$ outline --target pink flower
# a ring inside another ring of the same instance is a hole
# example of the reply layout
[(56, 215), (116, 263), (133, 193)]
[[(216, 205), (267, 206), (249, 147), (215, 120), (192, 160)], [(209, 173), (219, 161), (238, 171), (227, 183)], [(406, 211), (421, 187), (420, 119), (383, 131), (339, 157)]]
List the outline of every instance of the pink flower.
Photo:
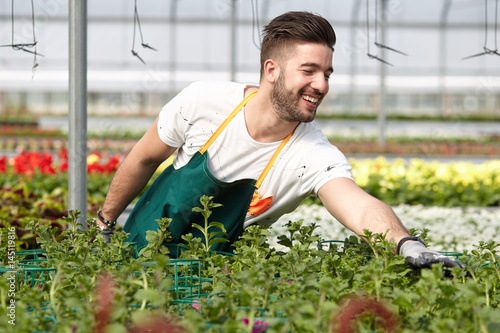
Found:
[(199, 311), (200, 311), (200, 303), (199, 305), (200, 301), (198, 300), (194, 300), (192, 304), (192, 307)]
[[(252, 333), (255, 333), (262, 332), (266, 331), (268, 325), (267, 323), (263, 321), (258, 320), (256, 321), (255, 321), (253, 326), (252, 329)], [(242, 321), (247, 325), (249, 325), (249, 321), (248, 318), (243, 318)]]

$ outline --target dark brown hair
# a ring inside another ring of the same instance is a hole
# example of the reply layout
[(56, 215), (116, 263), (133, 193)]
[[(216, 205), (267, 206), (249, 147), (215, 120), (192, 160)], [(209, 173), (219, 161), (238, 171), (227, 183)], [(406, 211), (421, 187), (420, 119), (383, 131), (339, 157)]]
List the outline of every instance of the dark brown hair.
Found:
[(292, 11), (283, 14), (275, 18), (264, 27), (260, 61), (261, 63), (261, 75), (263, 75), (264, 65), (265, 61), (272, 58), (279, 60), (283, 59), (284, 55), (288, 54), (296, 43), (316, 43), (326, 45), (332, 49), (336, 42), (336, 36), (331, 24), (324, 18), (314, 13), (299, 11)]

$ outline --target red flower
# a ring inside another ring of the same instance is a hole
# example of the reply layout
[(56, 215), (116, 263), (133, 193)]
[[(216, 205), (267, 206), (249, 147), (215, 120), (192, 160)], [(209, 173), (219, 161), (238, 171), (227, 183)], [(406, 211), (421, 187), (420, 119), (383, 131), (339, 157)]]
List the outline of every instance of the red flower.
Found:
[(118, 153), (110, 158), (109, 159), (107, 164), (106, 165), (106, 170), (108, 173), (112, 173), (116, 171), (118, 168), (121, 158), (121, 157)]
[(18, 155), (13, 158), (13, 170), (15, 174), (32, 175), (37, 171), (38, 171), (44, 174), (54, 174), (55, 170), (53, 166), (52, 155), (47, 153), (39, 153), (24, 151)]
[(58, 153), (59, 172), (66, 172), (68, 169), (68, 153), (67, 149), (60, 149)]
[(115, 172), (118, 168), (119, 164), (121, 160), (121, 155), (117, 154), (108, 159), (107, 163), (103, 164), (96, 162), (88, 165), (87, 168), (88, 172), (90, 173), (94, 172), (99, 173), (105, 173), (110, 174)]
[(0, 158), (0, 173), (6, 173), (7, 171), (7, 166), (6, 168), (7, 162), (7, 157), (5, 156), (1, 157)]
[(69, 160), (68, 159), (68, 153), (67, 149), (60, 149), (58, 153), (58, 158), (60, 162), (65, 161)]
[(60, 163), (59, 167), (59, 171), (61, 172), (65, 172), (68, 171), (68, 162), (66, 161), (62, 163)]
[(48, 154), (42, 154), (39, 156), (41, 160), (38, 166), (38, 167), (42, 174), (55, 174), (55, 170), (53, 166), (52, 159), (52, 155)]
[(13, 158), (13, 170), (15, 174), (32, 174), (33, 172), (29, 155), (25, 150), (18, 155)]
[[(68, 151), (65, 149), (59, 149), (57, 160), (57, 166), (53, 160), (53, 154), (49, 153), (23, 151), (18, 155), (9, 160), (5, 157), (0, 157), (0, 173), (7, 173), (7, 164), (11, 164), (13, 173), (28, 176), (32, 176), (37, 172), (44, 174), (54, 174), (68, 171)], [(111, 174), (115, 172), (118, 168), (122, 159), (121, 154), (117, 154), (108, 158), (106, 163), (100, 163), (97, 161), (87, 165), (87, 171), (90, 173), (102, 173)], [(93, 155), (100, 156), (104, 155), (100, 152), (94, 152)]]

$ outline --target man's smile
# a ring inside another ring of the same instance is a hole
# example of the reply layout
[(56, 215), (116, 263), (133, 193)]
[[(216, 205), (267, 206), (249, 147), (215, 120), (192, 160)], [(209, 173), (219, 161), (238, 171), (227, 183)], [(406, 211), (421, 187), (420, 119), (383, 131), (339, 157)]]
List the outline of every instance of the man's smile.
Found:
[(310, 102), (314, 104), (317, 104), (319, 100), (319, 98), (317, 98), (307, 95), (302, 95), (302, 99), (303, 99)]

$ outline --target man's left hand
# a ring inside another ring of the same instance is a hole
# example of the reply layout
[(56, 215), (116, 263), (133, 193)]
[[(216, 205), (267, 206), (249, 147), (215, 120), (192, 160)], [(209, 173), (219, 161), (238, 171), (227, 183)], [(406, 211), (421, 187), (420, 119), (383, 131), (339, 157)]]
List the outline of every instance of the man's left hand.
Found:
[(431, 250), (427, 248), (425, 244), (421, 241), (411, 240), (412, 241), (407, 241), (402, 244), (399, 249), (399, 254), (405, 257), (409, 264), (417, 268), (429, 268), (433, 264), (443, 262), (443, 266), (451, 268), (454, 267), (465, 268), (464, 264), (452, 258), (453, 257), (446, 256), (436, 251)]

